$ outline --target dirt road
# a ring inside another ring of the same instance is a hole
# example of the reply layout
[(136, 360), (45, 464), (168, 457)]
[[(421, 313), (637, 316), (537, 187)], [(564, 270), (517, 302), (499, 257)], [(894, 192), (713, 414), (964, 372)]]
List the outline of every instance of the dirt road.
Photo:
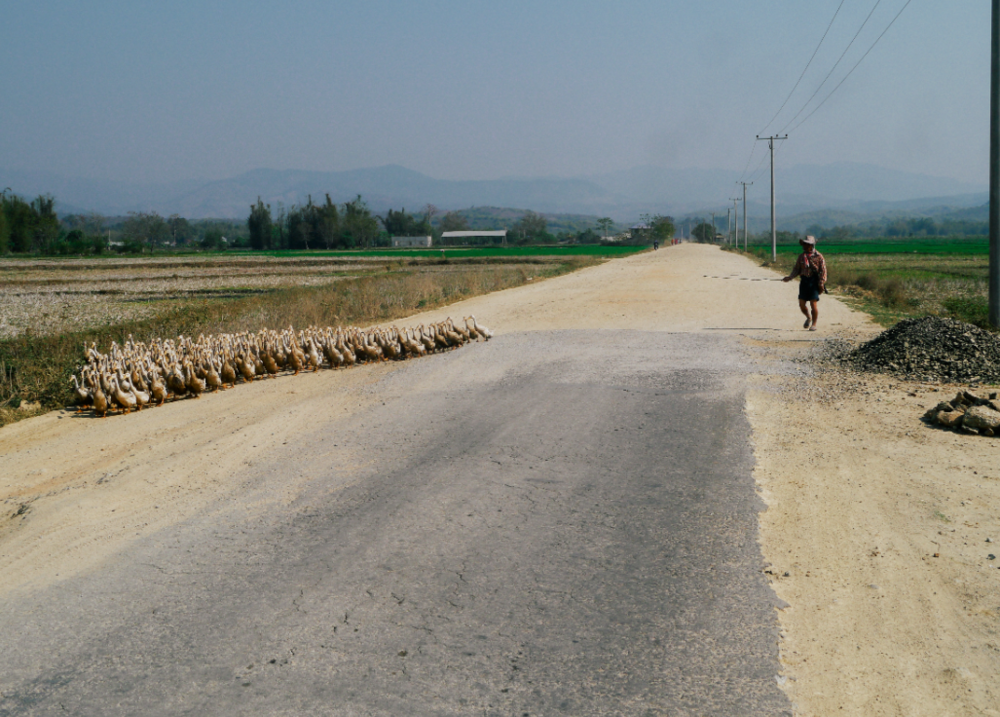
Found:
[[(499, 334), (495, 342), (421, 360), (267, 381), (128, 417), (98, 420), (57, 412), (0, 430), (0, 490), (7, 516), (0, 529), (0, 636), (8, 665), (0, 673), (0, 710), (44, 714), (63, 698), (87, 714), (114, 682), (122, 712), (155, 696), (164, 715), (227, 704), (275, 714), (283, 677), (261, 672), (285, 660), (319, 697), (334, 699), (319, 686), (369, 684), (387, 695), (399, 686), (390, 676), (420, 669), (396, 638), (406, 622), (444, 634), (443, 642), (420, 642), (441, 671), (420, 674), (423, 690), (378, 701), (360, 685), (342, 713), (445, 713), (533, 706), (535, 713), (667, 713), (670, 709), (717, 714), (779, 714), (792, 704), (798, 714), (988, 714), (997, 704), (988, 678), (997, 672), (995, 570), (972, 556), (996, 525), (992, 443), (968, 444), (919, 426), (915, 397), (873, 381), (879, 397), (834, 393), (792, 360), (832, 331), (872, 331), (862, 316), (824, 298), (821, 332), (803, 332), (792, 288), (744, 259), (707, 247), (684, 244), (456, 305), (413, 321), (474, 313)], [(359, 605), (343, 586), (316, 575), (331, 569), (378, 595), (378, 606), (357, 607), (365, 621), (365, 642), (319, 658), (326, 639), (356, 629), (350, 615), (325, 614), (332, 606)], [(465, 626), (482, 624), (487, 638), (509, 627), (532, 651), (513, 641), (465, 645), (444, 624), (456, 616), (433, 608), (457, 595)], [(624, 471), (560, 487), (558, 481), (587, 473), (586, 446), (605, 449), (598, 465), (625, 465)], [(752, 439), (758, 461), (754, 476), (766, 504), (759, 541), (770, 572), (762, 573), (752, 527), (758, 510), (748, 461)], [(379, 558), (357, 574), (335, 556), (361, 541)], [(601, 584), (630, 587), (585, 604), (594, 565), (614, 566)], [(706, 437), (719, 434), (738, 447), (724, 469), (698, 470), (722, 450)], [(262, 586), (276, 574), (295, 589), (278, 610)], [(248, 643), (230, 639), (238, 631), (258, 635), (268, 650), (229, 665)], [(788, 605), (778, 613), (783, 638), (772, 656), (773, 599), (765, 580)], [(237, 631), (207, 620), (220, 600), (234, 606)], [(498, 503), (512, 514), (475, 530), (466, 524)], [(336, 521), (316, 539), (284, 542), (310, 522)], [(561, 422), (573, 429), (543, 449), (523, 451)], [(331, 633), (320, 640), (299, 614), (323, 614)], [(497, 661), (530, 677), (501, 688)], [(505, 385), (519, 398), (492, 422), (482, 417), (506, 400)], [(588, 489), (616, 507), (597, 515), (587, 505)], [(692, 524), (669, 507), (681, 499), (700, 518)], [(159, 662), (143, 656), (151, 644), (170, 647)], [(705, 510), (706, 495), (732, 504), (724, 511)], [(209, 635), (227, 659), (199, 645), (198, 635)], [(661, 565), (663, 551), (645, 554), (640, 545), (662, 545), (674, 550)], [(732, 422), (744, 405), (753, 433)], [(659, 385), (674, 386), (676, 396), (652, 400)], [(486, 470), (492, 460), (512, 463), (495, 477)], [(621, 535), (633, 520), (653, 532)], [(368, 673), (346, 670), (345, 659), (368, 665)], [(921, 554), (932, 538), (951, 548)], [(546, 585), (543, 568), (560, 576), (561, 586)], [(661, 428), (654, 442), (639, 440), (652, 425)], [(748, 599), (720, 612), (735, 591)], [(324, 674), (304, 673), (304, 664), (325, 664)], [(424, 559), (400, 547), (389, 538), (410, 542)], [(94, 657), (102, 669), (79, 666), (80, 657)], [(435, 518), (417, 522), (404, 504)], [(649, 481), (666, 464), (674, 478)], [(536, 538), (522, 543), (512, 532), (523, 528)], [(732, 522), (711, 522), (713, 511), (733, 516)], [(162, 695), (153, 686), (189, 685)], [(538, 489), (553, 490), (538, 508)], [(443, 578), (458, 560), (460, 576)], [(429, 456), (426, 445), (451, 447)]]

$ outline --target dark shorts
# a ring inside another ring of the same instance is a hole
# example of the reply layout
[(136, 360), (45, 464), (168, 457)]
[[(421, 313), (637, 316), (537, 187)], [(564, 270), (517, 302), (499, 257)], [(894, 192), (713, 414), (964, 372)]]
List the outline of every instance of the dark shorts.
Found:
[(819, 301), (820, 297), (819, 284), (819, 277), (814, 275), (809, 277), (801, 277), (800, 280), (798, 298), (803, 301)]

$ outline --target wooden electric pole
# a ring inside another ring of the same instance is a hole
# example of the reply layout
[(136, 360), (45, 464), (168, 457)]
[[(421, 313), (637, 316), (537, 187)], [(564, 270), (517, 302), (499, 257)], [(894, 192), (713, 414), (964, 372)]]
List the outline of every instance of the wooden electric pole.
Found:
[(746, 187), (753, 184), (753, 182), (748, 183), (746, 182), (739, 182), (743, 187), (743, 212), (744, 244), (744, 251), (747, 251), (747, 216), (746, 193)]
[(989, 228), (990, 234), (989, 257), (989, 282), (988, 315), (990, 324), (994, 327), (1000, 327), (1000, 0), (993, 0), (992, 5), (991, 99), (990, 106), (990, 148), (989, 152), (990, 176)]
[(734, 244), (737, 249), (739, 248), (739, 221), (738, 206), (739, 198), (730, 198), (734, 203), (733, 213), (734, 217)]
[[(757, 141), (767, 140), (770, 152), (771, 176), (771, 222), (772, 244), (772, 262), (776, 261), (776, 225), (774, 167), (774, 142), (787, 139), (788, 135), (781, 136), (772, 136), (764, 138), (757, 136)], [(1000, 0), (994, 0), (994, 2), (1000, 2)]]

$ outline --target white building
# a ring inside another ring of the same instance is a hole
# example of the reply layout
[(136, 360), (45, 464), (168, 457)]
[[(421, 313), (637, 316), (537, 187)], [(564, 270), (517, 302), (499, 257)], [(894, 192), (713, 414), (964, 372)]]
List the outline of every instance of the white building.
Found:
[(410, 237), (392, 237), (392, 247), (419, 247), (428, 248), (432, 246), (432, 236), (412, 236)]
[(506, 243), (507, 230), (499, 230), (497, 231), (454, 231), (442, 233), (442, 243), (449, 244), (466, 244), (473, 240), (473, 243), (486, 243), (485, 239), (494, 242)]

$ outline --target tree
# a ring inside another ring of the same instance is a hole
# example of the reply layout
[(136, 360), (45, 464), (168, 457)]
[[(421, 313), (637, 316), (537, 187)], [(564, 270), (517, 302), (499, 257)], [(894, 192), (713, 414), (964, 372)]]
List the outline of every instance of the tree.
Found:
[(219, 251), (224, 248), (224, 237), (221, 228), (215, 226), (207, 228), (201, 241), (201, 246), (206, 249)]
[(673, 239), (675, 231), (674, 221), (672, 217), (660, 215), (654, 215), (650, 220), (650, 232), (655, 240), (665, 243)]
[(6, 192), (6, 188), (0, 196), (0, 254), (6, 254), (9, 250), (10, 228), (6, 214), (6, 207), (7, 199)]
[(713, 242), (715, 238), (715, 231), (711, 224), (703, 221), (696, 226), (690, 233), (701, 243)]
[(547, 232), (547, 220), (541, 215), (529, 210), (512, 226), (512, 231), (522, 242), (543, 240), (550, 238)]
[(342, 236), (348, 247), (369, 247), (379, 233), (378, 223), (359, 193), (355, 199), (345, 203), (343, 207), (343, 227)]
[(68, 250), (74, 254), (88, 254), (92, 248), (92, 241), (87, 237), (82, 229), (73, 229), (66, 235), (65, 242)]
[(121, 229), (126, 245), (136, 246), (140, 252), (147, 247), (151, 250), (156, 246), (167, 242), (170, 236), (169, 228), (163, 218), (157, 212), (130, 212)]
[(166, 221), (170, 236), (171, 243), (176, 246), (185, 244), (193, 237), (193, 230), (187, 219), (173, 213)]
[(310, 240), (315, 244), (318, 237), (316, 232), (318, 221), (317, 207), (313, 203), (310, 194), (306, 205), (301, 207), (294, 206), (290, 208), (286, 219), (288, 234), (288, 248), (310, 250)]
[(396, 211), (389, 209), (382, 221), (384, 227), (387, 233), (391, 236), (417, 236), (422, 224), (412, 215), (406, 212), (404, 207), (400, 211)]
[(608, 237), (612, 228), (614, 224), (613, 220), (608, 217), (604, 217), (597, 220), (596, 225), (600, 230), (603, 237)]
[(322, 243), (326, 249), (336, 248), (340, 242), (340, 221), (337, 207), (332, 201), (328, 193), (325, 197), (325, 204), (316, 208), (316, 222), (315, 231), (318, 241)]
[(433, 233), (432, 224), (433, 218), (437, 215), (439, 210), (435, 205), (429, 203), (424, 206), (423, 213), (423, 220), (420, 235), (430, 235)]
[(450, 211), (443, 216), (440, 222), (439, 227), (442, 232), (463, 231), (468, 231), (470, 227), (468, 220), (464, 215), (454, 211)]
[(287, 223), (287, 213), (283, 202), (278, 201), (277, 204), (277, 217), (272, 228), (272, 235), (276, 235), (273, 240), (273, 245), (282, 250), (288, 249), (288, 240), (286, 231)]
[(34, 217), (33, 225), (32, 248), (37, 251), (46, 252), (52, 251), (59, 237), (61, 228), (57, 215), (54, 209), (54, 198), (50, 195), (40, 195), (32, 202), (31, 207)]
[(270, 248), (272, 235), (272, 223), (270, 205), (264, 205), (259, 196), (257, 205), (251, 205), (251, 211), (248, 220), (248, 228), (250, 236), (250, 245), (252, 249), (258, 251)]

